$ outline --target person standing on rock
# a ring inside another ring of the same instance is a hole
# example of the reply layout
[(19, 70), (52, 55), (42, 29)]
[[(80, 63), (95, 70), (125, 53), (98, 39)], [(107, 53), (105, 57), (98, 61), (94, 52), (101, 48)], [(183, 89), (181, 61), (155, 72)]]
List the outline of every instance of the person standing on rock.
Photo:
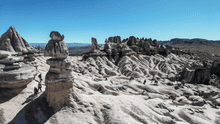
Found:
[(42, 80), (41, 73), (38, 77), (40, 78), (40, 82), (38, 84), (38, 92), (40, 89), (42, 93), (42, 88), (41, 90), (42, 87), (41, 82)]
[(34, 94), (36, 97), (38, 90), (35, 86), (34, 90)]
[(145, 85), (146, 81), (146, 79), (145, 79), (143, 84)]

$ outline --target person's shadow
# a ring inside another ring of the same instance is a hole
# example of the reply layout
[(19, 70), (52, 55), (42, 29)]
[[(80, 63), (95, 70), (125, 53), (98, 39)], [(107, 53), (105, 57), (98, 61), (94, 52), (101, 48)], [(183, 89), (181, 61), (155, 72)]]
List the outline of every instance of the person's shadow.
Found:
[(24, 104), (29, 102), (33, 100), (33, 99), (37, 97), (37, 95), (33, 94), (31, 95), (27, 98), (25, 102), (22, 103), (23, 106)]

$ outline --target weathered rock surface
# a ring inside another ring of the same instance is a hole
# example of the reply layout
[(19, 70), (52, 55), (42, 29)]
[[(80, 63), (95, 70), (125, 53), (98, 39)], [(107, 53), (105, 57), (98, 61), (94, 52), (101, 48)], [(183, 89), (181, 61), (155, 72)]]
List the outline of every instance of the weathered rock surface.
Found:
[(18, 32), (17, 32), (13, 26), (11, 26), (5, 33), (1, 35), (0, 40), (0, 50), (2, 50), (14, 52), (24, 52), (22, 53), (31, 52), (35, 52), (36, 50), (35, 48), (28, 44), (28, 43), (25, 39), (20, 36)]
[(60, 36), (62, 35), (57, 31), (53, 31), (50, 33), (50, 37), (52, 40), (56, 40), (63, 41), (64, 39), (64, 35)]
[(60, 59), (65, 59), (69, 54), (67, 46), (64, 41), (59, 40), (55, 40), (51, 39), (48, 43), (45, 48), (44, 56), (49, 56), (53, 58)]
[(67, 61), (68, 51), (67, 46), (63, 40), (58, 32), (56, 32), (52, 31), (50, 36), (51, 36), (52, 39), (49, 41), (45, 49), (45, 56), (49, 56), (53, 58), (47, 60), (47, 64), (51, 65), (50, 66), (49, 72), (46, 75), (45, 81), (46, 87), (46, 93), (47, 101), (50, 103), (48, 104), (56, 109), (54, 110), (58, 110), (64, 106), (70, 104), (70, 90), (72, 89), (73, 85), (72, 77), (71, 72), (71, 63), (68, 59)]
[(98, 47), (97, 40), (94, 38), (91, 39), (92, 45), (91, 47), (92, 51), (93, 51), (97, 49)]
[[(0, 98), (2, 101), (6, 101), (9, 100), (21, 92), (34, 78), (37, 73), (36, 68), (23, 63), (23, 57), (19, 56), (21, 55), (16, 52), (14, 52), (4, 51), (0, 50)], [(1, 100), (0, 101), (1, 104)]]
[(1, 69), (0, 67), (0, 87), (3, 88), (7, 88), (22, 87), (26, 85), (33, 79), (36, 74), (36, 68), (34, 67), (29, 66), (23, 63), (23, 57), (19, 56), (20, 55), (16, 52), (2, 51), (0, 51), (0, 64), (3, 65)]

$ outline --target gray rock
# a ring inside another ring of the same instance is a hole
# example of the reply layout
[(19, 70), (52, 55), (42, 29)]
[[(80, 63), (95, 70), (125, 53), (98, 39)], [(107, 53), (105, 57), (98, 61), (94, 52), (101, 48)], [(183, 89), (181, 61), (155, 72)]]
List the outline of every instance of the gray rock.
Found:
[(0, 64), (4, 64), (11, 65), (16, 62), (22, 62), (23, 61), (23, 57), (9, 56), (8, 58), (0, 59)]
[(114, 37), (109, 37), (108, 39), (108, 43), (115, 43), (120, 44), (121, 42), (121, 37), (120, 36), (116, 36)]
[(30, 46), (26, 40), (20, 36), (18, 32), (17, 32), (13, 26), (11, 26), (0, 38), (0, 50), (2, 50), (14, 52), (21, 52), (25, 53), (28, 52), (32, 52), (36, 51), (34, 47)]
[(97, 40), (96, 39), (92, 37), (91, 39), (92, 45), (91, 47), (92, 51), (96, 50), (98, 47)]
[(0, 74), (0, 87), (3, 88), (13, 88), (26, 86), (29, 82), (31, 82), (37, 73), (36, 68), (34, 67), (30, 67), (32, 66), (24, 65), (26, 66), (21, 66), (20, 68), (12, 70), (6, 71), (1, 71)]
[[(51, 39), (48, 43), (45, 48), (44, 56), (49, 56), (53, 58), (59, 59), (63, 59), (68, 58), (66, 57), (70, 54), (69, 53), (67, 46), (64, 41), (59, 40), (55, 40)], [(51, 37), (53, 38), (53, 35), (52, 34), (55, 34), (53, 33), (50, 34), (52, 35)]]
[(50, 33), (50, 37), (52, 40), (56, 40), (63, 41), (64, 39), (64, 35), (60, 36), (62, 35), (57, 31), (53, 31)]
[(199, 96), (189, 96), (189, 100), (193, 101), (192, 102), (192, 105), (197, 106), (203, 106), (205, 103), (205, 101), (203, 100), (204, 99)]

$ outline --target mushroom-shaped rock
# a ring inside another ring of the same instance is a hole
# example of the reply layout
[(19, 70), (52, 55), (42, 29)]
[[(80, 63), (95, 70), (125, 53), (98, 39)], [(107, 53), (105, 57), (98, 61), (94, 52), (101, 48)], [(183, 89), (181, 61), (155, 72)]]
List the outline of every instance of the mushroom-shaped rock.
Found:
[(45, 56), (49, 56), (53, 58), (59, 59), (63, 59), (67, 58), (67, 57), (69, 53), (67, 46), (63, 40), (62, 42), (62, 38), (59, 37), (61, 37), (60, 34), (58, 34), (53, 31), (52, 31), (50, 35), (51, 39), (46, 46), (44, 54)]
[(60, 36), (62, 35), (57, 31), (53, 31), (50, 33), (50, 37), (52, 40), (56, 40), (63, 41), (64, 39), (64, 35)]

